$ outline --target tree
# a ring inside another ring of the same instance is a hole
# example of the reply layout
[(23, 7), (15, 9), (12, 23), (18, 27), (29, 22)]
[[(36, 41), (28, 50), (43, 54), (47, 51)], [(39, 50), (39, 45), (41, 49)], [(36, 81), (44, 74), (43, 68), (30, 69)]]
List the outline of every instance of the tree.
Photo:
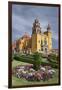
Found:
[(36, 70), (40, 69), (41, 61), (41, 55), (37, 52), (36, 51), (33, 55), (34, 60), (33, 65), (35, 70)]

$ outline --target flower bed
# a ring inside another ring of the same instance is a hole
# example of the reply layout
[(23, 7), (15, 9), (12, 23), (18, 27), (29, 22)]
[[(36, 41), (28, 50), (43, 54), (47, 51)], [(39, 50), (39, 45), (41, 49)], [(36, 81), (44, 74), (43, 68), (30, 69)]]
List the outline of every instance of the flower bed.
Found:
[(14, 75), (18, 78), (23, 78), (29, 81), (36, 81), (34, 80), (38, 81), (43, 80), (43, 81), (48, 80), (51, 78), (53, 78), (56, 72), (56, 71), (49, 66), (40, 66), (40, 69), (38, 70), (37, 71), (33, 69), (33, 65), (31, 64), (32, 65), (28, 64), (30, 65), (21, 65), (17, 66), (14, 68), (13, 68), (12, 72), (13, 70), (13, 75)]

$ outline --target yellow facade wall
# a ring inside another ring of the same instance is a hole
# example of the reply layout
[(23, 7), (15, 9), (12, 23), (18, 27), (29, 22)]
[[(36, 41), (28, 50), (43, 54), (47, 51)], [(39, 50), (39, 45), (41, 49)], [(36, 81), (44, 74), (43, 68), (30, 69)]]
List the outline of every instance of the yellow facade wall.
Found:
[[(51, 32), (47, 32), (46, 34), (44, 33), (43, 34), (41, 33), (41, 34), (39, 34), (37, 33), (37, 34), (35, 33), (35, 34), (32, 34), (32, 37), (31, 37), (31, 42), (29, 41), (29, 39), (26, 39), (24, 38), (24, 39), (21, 39), (19, 40), (19, 49), (22, 50), (28, 45), (29, 46), (30, 45), (31, 46), (31, 50), (33, 53), (37, 51), (40, 52), (42, 48), (41, 46), (41, 40), (43, 42), (43, 45), (44, 45), (44, 42), (46, 38), (46, 41), (47, 41), (47, 46), (48, 46), (48, 49), (49, 51), (52, 50), (52, 35)], [(31, 43), (29, 44), (29, 43)], [(31, 44), (31, 45), (30, 44)]]
[(37, 34), (37, 50), (38, 52), (41, 51), (41, 34)]
[(36, 52), (37, 50), (37, 34), (33, 34), (32, 37), (32, 48), (31, 46), (32, 52)]
[(50, 32), (48, 32), (48, 48), (50, 52), (52, 49), (52, 33)]

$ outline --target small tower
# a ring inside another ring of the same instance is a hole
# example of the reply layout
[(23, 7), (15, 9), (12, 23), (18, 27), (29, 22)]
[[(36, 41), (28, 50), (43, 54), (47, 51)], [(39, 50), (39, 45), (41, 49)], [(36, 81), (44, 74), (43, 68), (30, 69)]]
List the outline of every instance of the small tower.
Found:
[(32, 31), (32, 52), (41, 51), (41, 29), (40, 24), (38, 18), (36, 18), (33, 24)]
[(50, 24), (48, 24), (47, 29), (48, 41), (48, 48), (50, 52), (52, 49), (52, 37), (51, 28)]

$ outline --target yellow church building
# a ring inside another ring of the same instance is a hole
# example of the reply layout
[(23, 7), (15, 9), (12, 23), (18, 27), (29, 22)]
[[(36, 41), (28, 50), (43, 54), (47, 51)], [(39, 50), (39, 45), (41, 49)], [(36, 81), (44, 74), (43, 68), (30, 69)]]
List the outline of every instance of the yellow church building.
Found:
[(20, 52), (27, 53), (32, 53), (36, 52), (47, 53), (51, 52), (52, 48), (52, 37), (51, 28), (49, 24), (48, 25), (45, 32), (42, 32), (42, 28), (41, 28), (39, 20), (36, 18), (34, 21), (32, 29), (32, 35), (30, 36), (26, 33), (20, 38), (16, 41), (16, 50)]

